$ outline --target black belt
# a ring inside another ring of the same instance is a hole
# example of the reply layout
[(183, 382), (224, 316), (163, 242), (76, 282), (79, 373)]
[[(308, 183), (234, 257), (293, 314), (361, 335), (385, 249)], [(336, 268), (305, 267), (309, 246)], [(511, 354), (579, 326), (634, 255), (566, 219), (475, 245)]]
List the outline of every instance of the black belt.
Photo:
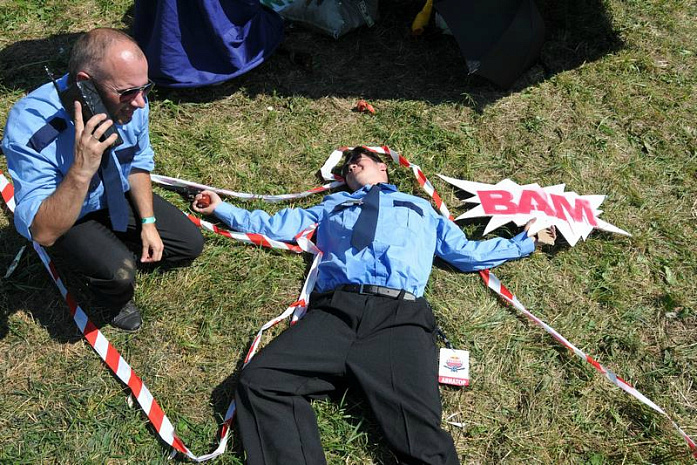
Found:
[(340, 290), (362, 294), (368, 294), (372, 295), (396, 298), (400, 297), (404, 300), (412, 301), (416, 300), (416, 295), (401, 289), (396, 289), (377, 285), (355, 284), (346, 284), (338, 287), (337, 290)]

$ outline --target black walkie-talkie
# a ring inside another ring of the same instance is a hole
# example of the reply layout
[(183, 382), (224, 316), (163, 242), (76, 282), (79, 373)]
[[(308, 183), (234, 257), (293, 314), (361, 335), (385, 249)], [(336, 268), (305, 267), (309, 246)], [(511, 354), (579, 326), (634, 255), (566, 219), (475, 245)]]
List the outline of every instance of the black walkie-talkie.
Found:
[[(85, 123), (96, 114), (104, 113), (114, 121), (103, 102), (99, 93), (94, 84), (91, 80), (87, 80), (77, 81), (68, 86), (65, 90), (61, 91), (52, 73), (45, 67), (46, 72), (53, 83), (57, 91), (62, 104), (73, 120), (75, 119), (74, 102), (78, 100), (81, 104), (83, 122)], [(122, 145), (123, 141), (113, 124), (105, 132), (100, 139), (101, 142), (113, 134), (117, 134), (117, 138), (111, 148)]]

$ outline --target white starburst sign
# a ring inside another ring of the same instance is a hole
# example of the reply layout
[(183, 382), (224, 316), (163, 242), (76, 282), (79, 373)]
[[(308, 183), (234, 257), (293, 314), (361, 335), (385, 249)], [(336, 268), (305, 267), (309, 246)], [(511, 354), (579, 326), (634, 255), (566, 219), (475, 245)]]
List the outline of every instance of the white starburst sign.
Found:
[(507, 223), (512, 222), (519, 226), (526, 224), (530, 219), (537, 219), (531, 228), (531, 234), (554, 225), (572, 247), (581, 238), (586, 239), (590, 232), (594, 229), (630, 236), (632, 235), (598, 218), (602, 211), (599, 207), (605, 199), (605, 195), (579, 195), (574, 192), (564, 192), (565, 184), (543, 187), (538, 184), (519, 185), (513, 181), (506, 179), (494, 185), (457, 179), (439, 175), (444, 180), (474, 195), (463, 202), (466, 203), (480, 204), (455, 219), (483, 217), (491, 217), (484, 232), (486, 234)]

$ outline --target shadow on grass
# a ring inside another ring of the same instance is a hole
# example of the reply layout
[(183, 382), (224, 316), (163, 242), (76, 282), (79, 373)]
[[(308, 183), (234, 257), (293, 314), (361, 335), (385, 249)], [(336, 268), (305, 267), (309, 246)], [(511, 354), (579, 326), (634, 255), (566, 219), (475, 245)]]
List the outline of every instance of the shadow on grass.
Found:
[[(416, 39), (408, 33), (411, 21), (423, 5), (422, 1), (412, 0), (404, 2), (383, 0), (380, 4), (380, 19), (374, 27), (355, 30), (337, 40), (301, 27), (287, 25), (285, 39), (279, 50), (266, 63), (242, 76), (217, 86), (179, 90), (159, 88), (151, 98), (166, 98), (179, 102), (210, 102), (242, 90), (251, 97), (258, 95), (303, 96), (313, 99), (328, 97), (409, 100), (420, 100), (432, 103), (455, 102), (479, 109), (503, 97), (545, 80), (559, 73), (599, 59), (622, 48), (622, 41), (612, 27), (610, 14), (601, 0), (538, 0), (538, 5), (546, 26), (546, 39), (538, 62), (508, 90), (497, 89), (482, 79), (468, 75), (464, 60), (454, 38), (432, 31)], [(57, 74), (65, 73), (70, 48), (79, 34), (58, 34), (47, 38), (13, 43), (0, 52), (0, 84), (11, 89), (32, 90), (47, 80), (42, 66), (47, 65)], [(124, 30), (128, 33), (133, 22), (131, 8), (123, 17)]]
[[(48, 332), (51, 338), (60, 343), (74, 343), (82, 339), (82, 334), (76, 325), (67, 304), (31, 244), (17, 233), (11, 225), (0, 231), (0, 276), (3, 276), (22, 246), (27, 246), (15, 270), (8, 279), (0, 279), (0, 341), (9, 333), (8, 318), (17, 311), (25, 311)], [(52, 257), (54, 263), (60, 274), (62, 280), (75, 300), (86, 314), (91, 322), (99, 329), (109, 324), (114, 315), (113, 310), (107, 310), (95, 303), (92, 296), (80, 276), (71, 271), (69, 266)], [(156, 266), (138, 265), (138, 271), (148, 273), (157, 273), (166, 272), (171, 266)]]
[[(238, 378), (243, 365), (243, 359), (239, 359), (234, 369), (230, 375), (212, 391), (210, 401), (216, 421), (221, 426), (228, 409), (233, 399)], [(240, 458), (244, 457), (244, 454), (239, 434), (235, 420), (231, 426), (230, 439), (228, 443), (228, 450), (232, 452)], [(251, 346), (252, 336), (249, 343), (244, 352), (246, 354)], [(217, 447), (217, 444), (212, 444), (211, 447)]]
[(286, 96), (303, 96), (314, 99), (325, 97), (363, 98), (368, 99), (423, 100), (431, 103), (456, 102), (479, 109), (501, 98), (547, 79), (556, 74), (596, 60), (621, 48), (622, 43), (612, 28), (608, 12), (600, 0), (589, 0), (580, 2), (543, 0), (538, 3), (547, 28), (547, 38), (537, 64), (518, 79), (511, 89), (499, 90), (477, 76), (469, 76), (460, 51), (453, 37), (432, 32), (416, 39), (409, 34), (410, 23), (422, 6), (422, 1), (397, 2), (384, 0), (380, 5), (380, 19), (375, 27), (355, 30), (336, 40), (300, 27), (287, 27), (281, 50), (260, 67), (241, 77), (213, 88), (161, 91), (161, 95), (174, 101), (203, 102), (218, 99), (240, 90), (250, 95), (271, 94)]
[(28, 241), (15, 232), (14, 227), (10, 226), (0, 230), (0, 270), (3, 276), (15, 256), (22, 246), (26, 244), (26, 249), (13, 274), (8, 278), (0, 280), (0, 302), (2, 303), (0, 313), (0, 340), (4, 339), (10, 330), (8, 320), (10, 316), (18, 311), (25, 311), (36, 321), (49, 332), (52, 339), (64, 343), (73, 343), (79, 341), (82, 337), (71, 316), (68, 308), (37, 255)]
[(74, 43), (80, 35), (79, 33), (53, 35), (44, 39), (26, 40), (13, 43), (0, 51), (0, 84), (6, 88), (28, 92), (49, 81), (43, 66), (47, 67), (58, 77), (66, 72), (70, 51)]

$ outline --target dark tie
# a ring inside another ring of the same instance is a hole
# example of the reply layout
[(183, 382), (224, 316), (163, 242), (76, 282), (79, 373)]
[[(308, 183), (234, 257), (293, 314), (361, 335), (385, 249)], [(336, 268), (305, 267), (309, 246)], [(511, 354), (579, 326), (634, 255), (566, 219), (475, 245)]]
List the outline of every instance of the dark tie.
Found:
[(112, 149), (107, 149), (103, 155), (102, 162), (99, 169), (99, 175), (104, 185), (109, 215), (113, 230), (122, 232), (127, 230), (129, 215), (127, 201), (125, 197), (118, 167), (115, 161)]
[(361, 207), (361, 211), (357, 220), (354, 226), (351, 241), (352, 246), (360, 251), (371, 244), (374, 240), (379, 210), (379, 202), (380, 186), (377, 184), (372, 187), (364, 198)]

